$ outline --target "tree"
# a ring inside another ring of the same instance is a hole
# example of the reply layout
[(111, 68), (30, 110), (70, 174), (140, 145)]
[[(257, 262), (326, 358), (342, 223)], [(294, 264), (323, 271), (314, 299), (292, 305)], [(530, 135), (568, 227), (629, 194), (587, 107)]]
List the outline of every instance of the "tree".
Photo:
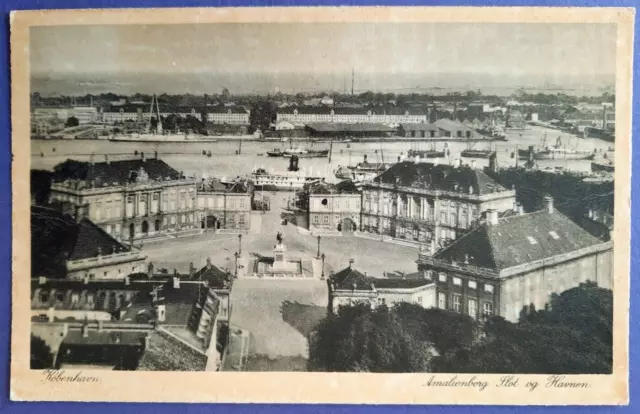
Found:
[(53, 367), (53, 355), (50, 348), (43, 339), (39, 337), (32, 334), (31, 336), (30, 353), (30, 369), (47, 369)]
[(470, 347), (457, 349), (434, 359), (432, 366), (435, 372), (493, 373), (560, 374), (601, 374), (612, 373), (612, 291), (600, 288), (592, 283), (585, 283), (557, 295), (552, 295), (549, 304), (545, 309), (537, 311), (528, 306), (524, 308), (520, 320), (516, 325), (498, 317), (493, 318), (484, 325), (484, 340)]
[(429, 343), (419, 340), (404, 330), (403, 322), (397, 313), (383, 306), (373, 310), (365, 304), (357, 306), (341, 308), (337, 315), (331, 315), (321, 322), (316, 333), (311, 337), (309, 367), (313, 371), (324, 371), (387, 372), (421, 372), (428, 371), (432, 347)]
[(74, 127), (79, 125), (79, 121), (77, 117), (73, 116), (70, 116), (65, 123), (65, 127)]
[(222, 95), (222, 100), (226, 101), (230, 98), (231, 94), (228, 88), (227, 87), (223, 87), (221, 95)]

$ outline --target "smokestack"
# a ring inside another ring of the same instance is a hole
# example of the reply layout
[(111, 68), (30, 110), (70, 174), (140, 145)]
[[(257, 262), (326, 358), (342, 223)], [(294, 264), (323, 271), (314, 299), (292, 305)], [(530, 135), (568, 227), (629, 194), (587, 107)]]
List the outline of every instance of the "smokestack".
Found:
[(546, 211), (550, 214), (553, 213), (554, 209), (554, 205), (553, 198), (549, 196), (545, 196), (544, 199), (544, 203)]
[(498, 217), (498, 212), (494, 209), (490, 209), (486, 211), (487, 219), (488, 224), (493, 225), (498, 225), (499, 222)]

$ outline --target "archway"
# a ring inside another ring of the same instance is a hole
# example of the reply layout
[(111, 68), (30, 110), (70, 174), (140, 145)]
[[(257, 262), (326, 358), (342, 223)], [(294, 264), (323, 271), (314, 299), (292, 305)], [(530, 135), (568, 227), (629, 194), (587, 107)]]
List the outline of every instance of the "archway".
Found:
[(217, 228), (217, 219), (215, 216), (211, 215), (207, 215), (206, 218), (206, 228), (210, 228), (215, 229)]
[(160, 220), (156, 219), (158, 220), (155, 220), (154, 225), (154, 231), (156, 231), (156, 232), (160, 230)]
[(341, 231), (344, 233), (352, 233), (357, 230), (356, 224), (353, 219), (346, 217), (348, 218), (344, 218), (341, 224)]
[(143, 221), (141, 227), (141, 228), (143, 235), (148, 235), (149, 227), (147, 221)]
[(129, 239), (133, 240), (135, 236), (135, 227), (134, 223), (131, 223), (129, 226)]

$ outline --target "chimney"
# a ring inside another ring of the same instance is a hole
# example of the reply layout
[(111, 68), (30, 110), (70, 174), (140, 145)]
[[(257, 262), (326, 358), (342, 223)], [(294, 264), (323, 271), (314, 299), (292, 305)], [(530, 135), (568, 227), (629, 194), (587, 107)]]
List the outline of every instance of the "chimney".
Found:
[(550, 214), (553, 213), (554, 209), (554, 205), (553, 198), (549, 196), (545, 196), (544, 199), (544, 203), (546, 211)]
[(130, 278), (127, 276), (125, 276), (125, 281), (124, 279), (125, 285), (125, 286), (129, 286), (130, 284)]
[(212, 267), (211, 259), (209, 258), (207, 258), (206, 261), (206, 265), (207, 269), (211, 269)]
[(143, 162), (145, 162), (145, 157), (144, 152), (140, 152), (141, 160)]
[(466, 253), (465, 252), (464, 259), (464, 264), (469, 264), (469, 255)]
[(103, 322), (102, 320), (98, 320), (98, 332), (103, 332)]
[(47, 314), (47, 318), (49, 322), (54, 322), (55, 318), (55, 308), (52, 306), (48, 308)]
[(148, 270), (147, 275), (149, 279), (152, 279), (153, 277), (154, 267), (152, 263), (150, 262), (148, 265)]
[(47, 280), (47, 278), (43, 276), (41, 276), (38, 278), (39, 282), (40, 285), (45, 284), (46, 284)]
[(83, 338), (87, 338), (89, 335), (89, 328), (88, 324), (84, 323), (82, 327), (82, 334)]
[(89, 278), (88, 274), (85, 274), (83, 277), (83, 284), (85, 284), (85, 285), (89, 283)]
[(429, 271), (425, 269), (423, 269), (422, 274), (423, 274), (423, 278), (427, 280), (431, 280), (431, 275)]
[(454, 166), (457, 168), (461, 168), (462, 164), (462, 160), (460, 158), (456, 158), (454, 162)]
[(524, 214), (524, 210), (522, 204), (518, 203), (517, 203), (516, 208), (516, 212), (517, 210), (518, 215), (522, 215)]
[(195, 273), (195, 268), (193, 262), (190, 262), (189, 265), (189, 273), (190, 277), (193, 277)]
[(491, 225), (498, 225), (499, 221), (498, 218), (498, 214), (497, 210), (493, 209), (488, 209), (486, 213), (487, 219), (487, 223)]
[(355, 260), (354, 259), (350, 259), (349, 262), (349, 268), (351, 268), (353, 263), (354, 263)]
[(174, 276), (173, 279), (173, 288), (175, 289), (179, 289), (180, 287), (180, 278), (176, 276)]
[(97, 255), (98, 257), (102, 256), (102, 248), (99, 246), (98, 245), (97, 251)]
[(414, 162), (415, 164), (419, 164), (420, 162), (420, 155), (416, 155), (414, 158)]
[(105, 162), (108, 166), (110, 163), (109, 159), (108, 154), (106, 154), (104, 155), (105, 159)]
[(154, 159), (158, 159), (158, 152), (156, 149), (154, 152)]
[(363, 157), (363, 162), (366, 163), (367, 163), (367, 156), (365, 153)]

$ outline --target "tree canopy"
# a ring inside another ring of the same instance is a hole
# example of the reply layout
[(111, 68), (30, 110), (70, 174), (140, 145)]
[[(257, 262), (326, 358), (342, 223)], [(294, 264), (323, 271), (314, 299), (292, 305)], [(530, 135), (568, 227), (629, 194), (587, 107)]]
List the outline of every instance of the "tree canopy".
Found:
[(598, 287), (594, 284), (586, 283), (580, 286), (552, 296), (548, 305), (544, 310), (536, 310), (532, 307), (523, 310), (520, 320), (516, 325), (498, 317), (489, 320), (484, 327), (484, 337), (482, 341), (468, 348), (454, 350), (434, 359), (432, 366), (435, 372), (497, 373), (560, 374), (610, 374), (612, 367), (612, 291)]
[(72, 116), (68, 118), (65, 123), (65, 127), (74, 127), (79, 125), (79, 121), (77, 117)]
[(30, 369), (47, 369), (53, 367), (53, 355), (50, 348), (43, 339), (39, 337), (32, 334), (31, 336), (30, 355)]

